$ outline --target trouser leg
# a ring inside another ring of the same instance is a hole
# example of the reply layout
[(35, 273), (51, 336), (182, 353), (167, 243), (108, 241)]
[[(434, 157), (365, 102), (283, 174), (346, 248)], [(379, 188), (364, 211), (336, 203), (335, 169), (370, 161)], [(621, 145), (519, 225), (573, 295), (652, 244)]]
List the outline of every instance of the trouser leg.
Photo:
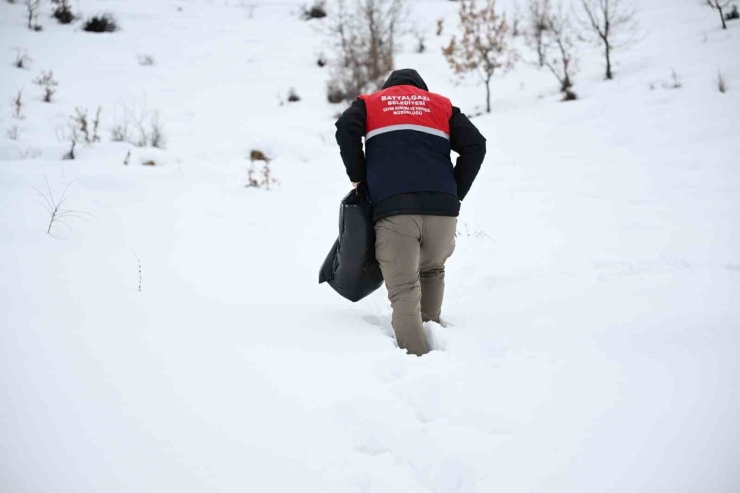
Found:
[(422, 325), (421, 310), (421, 287), (419, 275), (421, 228), (421, 216), (399, 215), (380, 220), (375, 224), (376, 236), (376, 255), (383, 274), (392, 308), (392, 323), (399, 347), (405, 349), (411, 354), (419, 356), (428, 353), (428, 346)]
[(422, 238), (420, 248), (420, 263), (421, 311), (423, 322), (430, 321), (439, 322), (444, 295), (445, 283), (445, 262), (452, 255), (455, 245), (455, 235), (457, 219), (453, 217), (439, 216), (423, 216)]

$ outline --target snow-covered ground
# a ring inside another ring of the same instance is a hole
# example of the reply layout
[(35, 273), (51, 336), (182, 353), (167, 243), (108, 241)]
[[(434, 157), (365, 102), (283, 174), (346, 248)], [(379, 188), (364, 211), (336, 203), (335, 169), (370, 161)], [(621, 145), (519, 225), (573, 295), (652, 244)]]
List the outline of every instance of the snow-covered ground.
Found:
[[(41, 17), (42, 33), (26, 30), (21, 5), (0, 4), (0, 98), (6, 103), (22, 89), (25, 119), (16, 121), (5, 103), (0, 117), (0, 492), (34, 492), (507, 492), (726, 493), (740, 491), (740, 419), (740, 57), (740, 20), (722, 30), (716, 14), (694, 1), (640, 0), (640, 42), (616, 55), (616, 80), (604, 83), (598, 49), (583, 48), (577, 102), (559, 103), (553, 76), (524, 64), (493, 82), (493, 114), (474, 119), (488, 139), (489, 154), (460, 217), (456, 252), (448, 266), (448, 290), (443, 315), (449, 326), (427, 326), (435, 351), (421, 358), (407, 356), (394, 345), (385, 288), (354, 306), (317, 281), (319, 267), (335, 238), (338, 203), (349, 187), (333, 138), (334, 107), (325, 102), (326, 69), (316, 66), (317, 55), (330, 49), (318, 22), (299, 20), (299, 1), (259, 2), (250, 17), (249, 1), (84, 1), (84, 14), (114, 11), (123, 30), (100, 36)], [(469, 113), (479, 112), (485, 90), (471, 82), (456, 84), (439, 51), (456, 23), (456, 2), (416, 0), (411, 21), (429, 32), (426, 54), (416, 54), (409, 36), (396, 66), (417, 68), (433, 91), (443, 93)], [(110, 142), (110, 131), (125, 109), (160, 113), (167, 139), (166, 151)], [(77, 106), (101, 110), (102, 143), (77, 147), (75, 161), (65, 160), (69, 118)], [(280, 185), (269, 191), (245, 188), (251, 149), (267, 151)], [(46, 190), (45, 178), (57, 198), (68, 187), (66, 207), (84, 213), (47, 233), (48, 216), (35, 189)], [(60, 84), (53, 103), (46, 104), (31, 79), (50, 69)], [(13, 68), (14, 47), (25, 49), (33, 60), (28, 70)], [(730, 89), (721, 95), (714, 80), (721, 69)], [(445, 17), (445, 36), (433, 36), (435, 19)], [(18, 141), (4, 135), (13, 124), (24, 128)], [(683, 87), (669, 90), (672, 69)], [(152, 67), (138, 64), (142, 54), (155, 58)], [(284, 102), (291, 87), (303, 100)]]

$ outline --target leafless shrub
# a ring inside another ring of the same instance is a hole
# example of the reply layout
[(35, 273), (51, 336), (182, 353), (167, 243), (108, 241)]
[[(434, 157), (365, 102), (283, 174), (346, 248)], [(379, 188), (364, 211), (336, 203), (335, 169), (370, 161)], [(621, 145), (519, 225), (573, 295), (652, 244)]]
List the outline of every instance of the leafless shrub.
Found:
[[(272, 158), (262, 151), (258, 149), (251, 150), (249, 158), (252, 164), (248, 170), (247, 187), (262, 188), (269, 190), (272, 184), (276, 184), (279, 182), (272, 177), (270, 165)], [(255, 168), (254, 162), (263, 162), (262, 170), (258, 173)]]
[(60, 196), (56, 198), (50, 186), (46, 175), (44, 175), (46, 186), (46, 190), (42, 191), (34, 187), (33, 188), (43, 200), (40, 204), (49, 214), (50, 218), (47, 229), (47, 234), (51, 234), (52, 228), (64, 225), (72, 233), (72, 229), (67, 221), (73, 219), (78, 219), (85, 220), (85, 216), (91, 216), (87, 212), (62, 208), (69, 198), (69, 190), (71, 183), (67, 185)]
[(37, 11), (41, 4), (41, 0), (24, 0), (23, 4), (25, 5), (26, 9), (27, 25), (29, 30), (41, 30), (36, 28), (37, 25), (34, 22), (37, 16)]
[(735, 19), (740, 19), (740, 12), (738, 11), (738, 7), (737, 5), (733, 5), (731, 11), (723, 16), (726, 21), (737, 20)]
[(53, 11), (52, 16), (57, 19), (58, 22), (62, 24), (69, 24), (73, 22), (76, 17), (72, 11), (71, 3), (70, 0), (51, 0), (51, 2), (55, 7)]
[(521, 22), (522, 16), (519, 2), (516, 0), (514, 0), (512, 11), (511, 20), (511, 34), (514, 38), (518, 37), (521, 33)]
[(547, 27), (544, 31), (544, 45), (546, 55), (544, 61), (545, 65), (557, 79), (560, 85), (560, 89), (564, 94), (564, 100), (568, 101), (576, 98), (572, 90), (574, 77), (578, 67), (577, 49), (576, 42), (578, 35), (572, 23), (563, 6), (561, 5), (551, 11), (547, 19)]
[(529, 0), (528, 11), (526, 35), (526, 41), (529, 46), (533, 47), (537, 54), (539, 67), (544, 67), (546, 52), (544, 36), (548, 26), (548, 20), (551, 13), (551, 7), (550, 0)]
[(138, 57), (137, 57), (139, 65), (144, 66), (151, 66), (155, 65), (155, 60), (153, 56), (148, 54), (143, 54), (145, 55), (138, 55)]
[(140, 105), (135, 102), (132, 106), (122, 105), (123, 116), (114, 125), (111, 130), (111, 140), (118, 142), (128, 142), (138, 147), (145, 147), (150, 146), (164, 149), (166, 143), (165, 130), (158, 111), (151, 112), (147, 110), (145, 105)]
[(327, 16), (326, 7), (326, 0), (315, 0), (311, 7), (305, 6), (301, 16), (304, 20), (319, 19), (323, 18)]
[(149, 125), (149, 142), (152, 147), (157, 148), (164, 149), (166, 145), (166, 140), (165, 138), (163, 125), (160, 119), (159, 112), (154, 112), (150, 120)]
[(477, 239), (486, 239), (494, 243), (496, 243), (491, 236), (477, 226), (474, 230), (471, 230), (468, 224), (463, 221), (458, 226), (455, 233), (455, 237), (471, 237)]
[(117, 31), (119, 28), (117, 21), (113, 15), (114, 14), (107, 13), (90, 18), (84, 23), (83, 30), (87, 32), (100, 33), (111, 33)]
[(425, 42), (426, 40), (426, 34), (420, 29), (416, 29), (413, 34), (416, 41), (416, 52), (420, 54), (425, 52), (426, 48)]
[(327, 99), (330, 103), (335, 104), (340, 103), (346, 99), (349, 99), (343, 90), (339, 86), (339, 84), (335, 81), (329, 81), (327, 84)]
[(54, 79), (52, 70), (47, 72), (42, 72), (37, 78), (33, 80), (33, 83), (37, 85), (43, 89), (44, 93), (44, 102), (50, 103), (52, 99), (52, 96), (56, 93), (59, 83)]
[(509, 29), (505, 15), (496, 13), (496, 0), (485, 0), (485, 4), (478, 9), (475, 0), (463, 0), (460, 5), (459, 15), (462, 32), (460, 37), (454, 36), (447, 47), (443, 48), (443, 53), (454, 72), (460, 75), (471, 73), (477, 74), (482, 80), (486, 87), (486, 110), (489, 114), (491, 110), (490, 99), (490, 83), (494, 74), (500, 71), (504, 72), (512, 68), (518, 58), (515, 50), (509, 46), (507, 33)]
[(128, 122), (122, 122), (114, 125), (111, 130), (111, 140), (114, 142), (130, 142), (131, 138)]
[(720, 71), (719, 70), (718, 74), (716, 82), (717, 82), (717, 85), (719, 92), (724, 94), (729, 88), (727, 84), (724, 76), (722, 72)]
[(26, 69), (30, 64), (32, 60), (27, 54), (26, 50), (23, 50), (19, 48), (15, 48), (16, 56), (14, 62), (14, 67), (21, 69)]
[(436, 29), (436, 35), (440, 37), (443, 33), (444, 27), (444, 18), (440, 18), (437, 20)]
[(84, 140), (85, 144), (89, 145), (101, 141), (98, 133), (99, 129), (102, 107), (99, 106), (96, 113), (94, 120), (91, 122), (88, 121), (88, 112), (87, 108), (77, 107), (75, 111), (75, 115), (70, 116), (73, 122), (72, 126), (73, 140), (78, 142), (80, 135)]
[[(707, 6), (714, 10), (718, 11), (721, 21), (723, 29), (727, 29), (726, 18), (723, 12), (728, 7), (732, 4), (734, 0), (701, 0), (702, 3)], [(735, 7), (734, 11), (737, 12), (737, 7)]]
[(613, 79), (612, 64), (612, 52), (618, 47), (617, 40), (633, 34), (636, 29), (636, 10), (628, 4), (628, 0), (581, 0), (582, 11), (587, 19), (581, 21), (582, 25), (591, 32), (593, 40), (603, 45), (606, 69), (605, 79), (609, 80)]
[(6, 131), (6, 135), (9, 140), (15, 141), (19, 140), (21, 135), (23, 131), (23, 128), (16, 124), (12, 124)]
[(72, 140), (71, 142), (71, 146), (69, 151), (63, 155), (62, 159), (65, 160), (73, 160), (76, 158), (75, 151), (76, 144), (76, 140)]
[(12, 114), (13, 119), (22, 120), (26, 117), (23, 114), (23, 108), (24, 104), (22, 98), (22, 90), (19, 90), (16, 96), (12, 98), (11, 102)]
[(288, 102), (299, 102), (301, 99), (299, 95), (296, 92), (294, 88), (289, 89), (288, 99), (287, 97)]
[(246, 187), (265, 189), (269, 191), (271, 186), (279, 184), (279, 181), (273, 177), (269, 161), (268, 161), (263, 164), (261, 171), (258, 174), (253, 164), (248, 171), (247, 183)]
[(405, 0), (354, 0), (349, 6), (347, 0), (337, 0), (337, 10), (330, 28), (330, 34), (335, 44), (336, 51), (335, 64), (331, 80), (327, 86), (328, 90), (327, 96), (330, 101), (335, 100), (341, 93), (343, 100), (352, 101), (360, 94), (378, 89), (394, 66), (394, 53), (397, 47), (397, 38), (401, 30), (401, 23), (405, 10)]
[(671, 74), (671, 80), (668, 82), (663, 81), (662, 86), (665, 89), (678, 89), (682, 87), (682, 84), (679, 76), (673, 68)]

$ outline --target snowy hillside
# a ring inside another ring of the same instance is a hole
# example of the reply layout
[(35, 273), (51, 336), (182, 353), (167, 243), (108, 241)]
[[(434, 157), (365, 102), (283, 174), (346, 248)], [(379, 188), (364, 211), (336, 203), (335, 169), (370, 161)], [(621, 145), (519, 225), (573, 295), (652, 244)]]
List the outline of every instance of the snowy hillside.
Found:
[[(332, 51), (323, 20), (301, 20), (301, 0), (247, 2), (235, 0), (84, 0), (77, 5), (84, 17), (112, 11), (121, 27), (117, 33), (95, 34), (50, 19), (46, 3), (39, 16), (40, 33), (27, 29), (22, 2), (0, 2), (0, 257), (0, 492), (86, 492), (659, 493), (740, 492), (740, 190), (740, 20), (722, 30), (717, 14), (696, 0), (638, 0), (640, 30), (630, 48), (615, 53), (615, 80), (605, 83), (599, 48), (583, 46), (575, 88), (580, 100), (562, 104), (553, 75), (523, 62), (492, 82), (492, 113), (473, 119), (488, 140), (488, 156), (459, 216), (457, 251), (448, 264), (444, 322), (425, 327), (435, 351), (417, 359), (395, 347), (385, 287), (354, 305), (317, 283), (319, 267), (336, 236), (338, 203), (349, 187), (334, 139), (335, 106), (325, 100), (329, 68), (315, 62)], [(427, 34), (425, 53), (415, 53), (413, 36), (405, 37), (395, 66), (417, 68), (433, 92), (444, 94), (469, 115), (482, 112), (485, 90), (472, 79), (458, 83), (440, 52), (456, 29), (456, 1), (414, 0), (408, 21)], [(125, 120), (149, 124), (157, 117), (167, 143), (164, 150), (111, 141)], [(75, 160), (61, 159), (70, 149), (72, 116), (78, 107), (92, 119), (100, 106), (100, 142), (75, 145)], [(269, 191), (246, 187), (252, 149), (269, 155), (275, 183)], [(41, 195), (63, 196), (70, 214), (51, 226)], [(59, 84), (50, 104), (33, 80), (48, 70)], [(13, 63), (24, 51), (30, 59), (22, 70)], [(718, 72), (727, 80), (727, 93), (717, 91)], [(10, 103), (22, 90), (22, 115)], [(445, 18), (443, 36), (434, 35), (438, 18)], [(302, 100), (287, 102), (291, 87)], [(518, 40), (523, 59), (534, 59)], [(513, 12), (513, 1), (498, 2)]]

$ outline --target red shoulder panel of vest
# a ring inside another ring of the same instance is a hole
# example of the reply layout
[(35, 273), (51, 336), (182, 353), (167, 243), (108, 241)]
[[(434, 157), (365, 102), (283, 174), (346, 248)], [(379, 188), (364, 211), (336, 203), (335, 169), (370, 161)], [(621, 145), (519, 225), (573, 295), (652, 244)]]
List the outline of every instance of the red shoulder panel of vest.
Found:
[(401, 85), (392, 87), (367, 95), (359, 95), (361, 99), (365, 101), (367, 113), (366, 126), (366, 135), (385, 128), (400, 125), (412, 125), (420, 127), (425, 127), (449, 136), (449, 121), (452, 115), (452, 105), (449, 99), (437, 94), (428, 92), (411, 85)]

